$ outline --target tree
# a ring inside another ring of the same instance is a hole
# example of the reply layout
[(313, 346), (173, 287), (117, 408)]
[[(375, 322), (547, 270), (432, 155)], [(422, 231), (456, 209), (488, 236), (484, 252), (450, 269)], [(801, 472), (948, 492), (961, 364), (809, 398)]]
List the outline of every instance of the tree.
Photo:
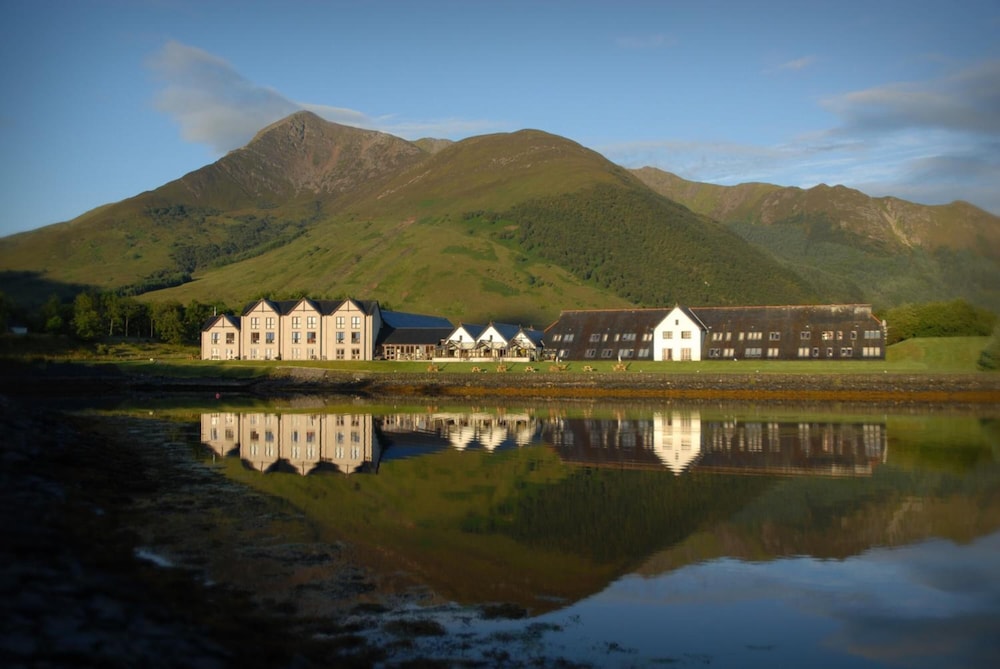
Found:
[(173, 344), (182, 344), (185, 340), (185, 326), (183, 314), (183, 308), (179, 302), (172, 301), (154, 304), (151, 309), (151, 317), (157, 333), (163, 341)]
[(73, 330), (77, 337), (86, 341), (95, 340), (99, 334), (101, 326), (101, 318), (97, 308), (97, 299), (90, 294), (85, 292), (77, 295), (74, 300), (72, 324)]
[(50, 334), (57, 334), (63, 332), (65, 327), (66, 321), (65, 309), (58, 295), (52, 294), (40, 310), (40, 318), (43, 331)]

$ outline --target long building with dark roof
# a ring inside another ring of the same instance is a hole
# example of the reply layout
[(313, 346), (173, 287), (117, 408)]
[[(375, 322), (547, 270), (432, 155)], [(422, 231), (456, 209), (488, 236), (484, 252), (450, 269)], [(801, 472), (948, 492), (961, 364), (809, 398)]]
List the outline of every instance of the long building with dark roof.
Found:
[(738, 307), (681, 307), (650, 309), (584, 310), (563, 311), (558, 320), (545, 330), (545, 339), (553, 356), (561, 360), (679, 361), (716, 359), (825, 360), (885, 359), (885, 324), (874, 316), (869, 304), (836, 304), (829, 305), (744, 306)]

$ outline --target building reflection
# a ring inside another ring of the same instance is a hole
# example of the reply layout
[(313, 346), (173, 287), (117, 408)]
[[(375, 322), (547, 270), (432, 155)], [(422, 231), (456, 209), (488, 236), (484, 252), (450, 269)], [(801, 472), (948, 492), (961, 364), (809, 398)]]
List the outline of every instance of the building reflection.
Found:
[(550, 445), (565, 462), (598, 467), (668, 469), (675, 474), (691, 471), (738, 473), (813, 474), (840, 476), (868, 475), (887, 458), (887, 439), (885, 422), (803, 422), (725, 418), (702, 419), (699, 410), (654, 411), (651, 418), (578, 418), (554, 417), (538, 418), (530, 412), (436, 412), (396, 414), (375, 417), (371, 414), (233, 413), (210, 413), (201, 415), (201, 440), (221, 456), (238, 456), (250, 468), (263, 472), (286, 472), (299, 474), (376, 472), (382, 460), (416, 456), (446, 449), (494, 452), (539, 443)]
[(832, 475), (866, 475), (887, 458), (886, 425), (878, 422), (854, 423), (754, 421), (738, 419), (702, 420), (698, 410), (654, 412), (652, 419), (561, 419), (548, 422), (542, 429), (543, 441), (552, 445), (564, 460), (592, 466), (611, 466), (623, 468), (666, 468), (677, 474), (691, 470), (737, 473), (817, 474)]
[(346, 474), (376, 471), (381, 458), (381, 443), (375, 433), (373, 416), (369, 414), (283, 414), (258, 412), (241, 414), (221, 412), (201, 415), (201, 441), (221, 456), (238, 456), (248, 467), (263, 472), (287, 472), (305, 475), (326, 472), (338, 472)]

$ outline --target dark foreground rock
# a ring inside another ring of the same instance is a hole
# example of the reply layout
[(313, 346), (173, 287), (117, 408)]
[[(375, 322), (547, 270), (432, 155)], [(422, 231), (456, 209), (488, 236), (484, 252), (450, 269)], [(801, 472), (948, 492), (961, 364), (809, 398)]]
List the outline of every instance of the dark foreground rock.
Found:
[[(198, 510), (183, 492), (184, 485), (217, 485), (210, 471), (145, 460), (141, 449), (128, 449), (127, 439), (92, 430), (86, 422), (31, 408), (8, 397), (0, 397), (2, 536), (0, 561), (0, 667), (251, 667), (371, 666), (379, 652), (339, 625), (329, 609), (321, 616), (295, 615), (272, 600), (267, 607), (255, 593), (206, 583), (204, 569), (164, 568), (160, 557), (143, 549), (144, 540), (158, 533), (183, 533), (186, 524), (196, 536)], [(328, 546), (319, 549), (308, 542), (267, 544), (258, 533), (253, 538), (277, 565), (322, 561), (330, 571), (322, 601), (347, 607), (359, 593), (371, 588), (362, 572)], [(244, 490), (216, 490), (214, 501), (221, 506), (254, 503)], [(159, 521), (136, 531), (135, 514), (159, 513)], [(257, 567), (267, 562), (250, 556), (245, 563)], [(211, 546), (203, 535), (198, 540), (203, 550)], [(171, 458), (166, 448), (154, 457)], [(194, 562), (204, 550), (186, 556)], [(185, 546), (182, 536), (170, 545)], [(296, 551), (296, 560), (285, 559)]]

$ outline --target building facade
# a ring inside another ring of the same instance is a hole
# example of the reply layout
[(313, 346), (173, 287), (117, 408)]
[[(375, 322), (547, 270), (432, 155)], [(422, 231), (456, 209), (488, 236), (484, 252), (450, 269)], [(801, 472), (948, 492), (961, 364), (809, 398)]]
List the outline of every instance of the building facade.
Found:
[(852, 360), (885, 359), (885, 324), (874, 317), (870, 305), (858, 304), (824, 305), (749, 306), (743, 307), (675, 307), (671, 309), (591, 310), (565, 311), (545, 332), (553, 356), (562, 360), (601, 360), (691, 361), (716, 359), (825, 360)]

